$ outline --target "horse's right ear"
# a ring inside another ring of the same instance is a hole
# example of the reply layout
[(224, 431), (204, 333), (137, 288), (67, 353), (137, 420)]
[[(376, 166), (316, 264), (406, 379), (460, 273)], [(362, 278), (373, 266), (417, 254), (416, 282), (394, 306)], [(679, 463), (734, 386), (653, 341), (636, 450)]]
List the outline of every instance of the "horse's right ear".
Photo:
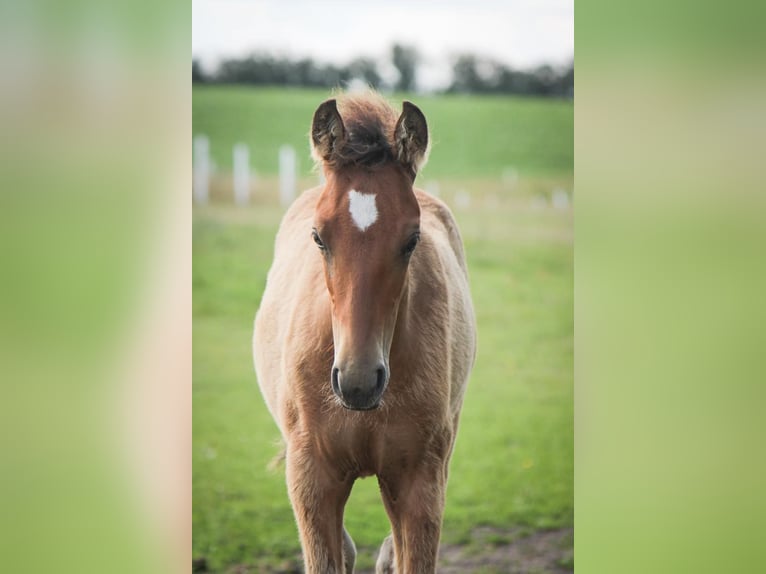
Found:
[(317, 109), (314, 114), (311, 132), (312, 155), (316, 161), (331, 162), (335, 150), (339, 149), (345, 141), (346, 133), (341, 117), (338, 111), (335, 99), (329, 99), (321, 104)]
[(429, 150), (429, 140), (427, 123), (424, 115), (418, 107), (410, 102), (404, 100), (402, 113), (396, 124), (394, 138), (396, 156), (399, 161), (410, 169), (415, 176), (427, 161)]

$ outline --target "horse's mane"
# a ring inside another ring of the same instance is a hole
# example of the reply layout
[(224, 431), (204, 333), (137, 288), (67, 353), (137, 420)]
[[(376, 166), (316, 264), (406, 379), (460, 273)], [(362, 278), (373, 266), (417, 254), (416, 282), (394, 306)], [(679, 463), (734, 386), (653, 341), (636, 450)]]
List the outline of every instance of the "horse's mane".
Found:
[(378, 167), (394, 159), (393, 142), (398, 115), (384, 98), (373, 90), (358, 94), (336, 94), (337, 106), (345, 128), (346, 134), (345, 143), (334, 150), (331, 166), (336, 168), (351, 164), (367, 167)]

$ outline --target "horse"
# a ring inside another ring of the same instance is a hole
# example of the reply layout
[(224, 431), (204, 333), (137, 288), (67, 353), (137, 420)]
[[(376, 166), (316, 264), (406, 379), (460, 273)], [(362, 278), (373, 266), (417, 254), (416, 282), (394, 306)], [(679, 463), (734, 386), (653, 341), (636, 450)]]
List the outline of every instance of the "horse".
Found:
[(306, 573), (353, 573), (357, 549), (343, 522), (344, 508), (356, 479), (376, 475), (392, 530), (380, 548), (375, 572), (435, 573), (448, 475), (464, 394), (476, 352), (475, 320), (462, 241), (454, 217), (444, 202), (412, 186), (429, 153), (429, 135), (425, 117), (417, 106), (405, 100), (400, 116), (378, 93), (360, 95), (341, 94), (320, 104), (314, 114), (310, 132), (311, 154), (324, 173), (325, 184), (301, 193), (283, 217), (275, 242), (274, 257), (254, 326), (253, 348), (256, 374), (264, 400), (283, 437), (287, 489), (298, 527)]

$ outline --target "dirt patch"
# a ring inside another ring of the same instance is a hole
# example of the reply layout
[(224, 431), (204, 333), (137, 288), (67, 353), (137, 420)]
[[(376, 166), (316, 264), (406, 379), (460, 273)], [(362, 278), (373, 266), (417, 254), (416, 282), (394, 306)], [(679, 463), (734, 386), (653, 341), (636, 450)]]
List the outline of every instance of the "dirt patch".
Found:
[[(444, 544), (440, 546), (439, 566), (437, 570), (439, 574), (464, 574), (471, 573), (494, 574), (565, 574), (573, 572), (573, 528), (537, 531), (529, 531), (521, 529), (502, 529), (483, 527), (474, 530), (469, 544)], [(358, 570), (356, 574), (373, 574), (375, 570)]]
[[(475, 530), (472, 534), (470, 543), (464, 544), (441, 544), (438, 574), (568, 574), (573, 572), (573, 528), (567, 528), (550, 530), (530, 531), (523, 529), (503, 529), (483, 527)], [(267, 567), (263, 565), (237, 565), (226, 570), (226, 574), (250, 574), (256, 572), (272, 574), (297, 574), (303, 572), (299, 556), (292, 560), (287, 560), (278, 567)], [(355, 574), (375, 574), (373, 569), (356, 569)], [(368, 553), (367, 549), (360, 549), (360, 553)]]
[(573, 572), (573, 529), (568, 528), (527, 533), (519, 530), (513, 531), (505, 531), (494, 529), (483, 529), (475, 531), (473, 543), (466, 545), (442, 545), (440, 552), (440, 565), (438, 570), (440, 574), (454, 574), (470, 572), (520, 574), (561, 574)]

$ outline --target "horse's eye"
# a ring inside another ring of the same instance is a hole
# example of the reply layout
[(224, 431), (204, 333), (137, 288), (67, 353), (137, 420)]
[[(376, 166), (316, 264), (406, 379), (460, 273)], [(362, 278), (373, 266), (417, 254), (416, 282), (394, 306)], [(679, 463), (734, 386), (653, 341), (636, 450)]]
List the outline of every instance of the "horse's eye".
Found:
[(411, 255), (418, 243), (420, 238), (420, 233), (418, 232), (413, 235), (409, 240), (405, 246), (402, 252), (405, 257)]
[(312, 237), (314, 241), (320, 249), (324, 250), (326, 248), (319, 235), (315, 228), (312, 231)]

